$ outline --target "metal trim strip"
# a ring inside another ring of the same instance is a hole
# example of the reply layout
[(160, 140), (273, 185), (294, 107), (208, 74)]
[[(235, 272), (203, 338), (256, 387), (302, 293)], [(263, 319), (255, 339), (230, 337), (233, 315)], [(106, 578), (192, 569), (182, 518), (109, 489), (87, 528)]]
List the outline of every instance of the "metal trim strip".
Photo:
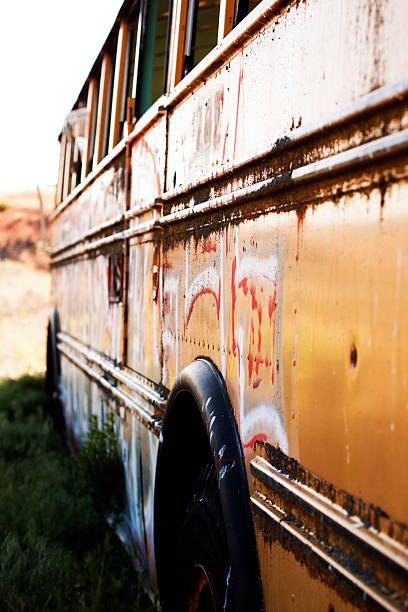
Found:
[[(362, 559), (371, 564), (374, 558), (393, 575), (405, 576), (408, 569), (408, 549), (387, 535), (371, 527), (365, 526), (358, 516), (349, 515), (346, 510), (315, 490), (281, 472), (262, 457), (257, 456), (250, 462), (250, 472), (258, 482), (259, 491), (255, 481), (255, 490), (251, 498), (253, 510), (267, 521), (271, 521), (297, 540), (302, 545), (308, 548), (331, 568), (336, 571), (369, 597), (388, 610), (397, 610), (401, 608), (400, 603), (396, 597), (398, 593), (387, 589), (382, 584), (365, 580), (367, 569), (356, 572), (342, 561), (353, 555), (349, 550), (354, 550), (357, 558), (362, 553)], [(335, 548), (336, 554), (332, 554), (333, 543), (321, 544), (314, 533), (316, 524), (336, 535), (338, 543)], [(348, 552), (343, 557), (338, 553), (343, 550)], [(300, 512), (293, 514), (291, 508), (295, 508)], [(362, 568), (366, 568), (363, 560)]]
[(165, 409), (167, 402), (166, 398), (161, 395), (156, 391), (149, 388), (140, 381), (136, 380), (133, 377), (112, 364), (93, 350), (88, 348), (79, 341), (74, 339), (64, 332), (58, 332), (57, 337), (60, 342), (58, 346), (60, 348), (67, 344), (70, 348), (78, 353), (88, 361), (96, 365), (109, 375), (119, 382), (123, 383), (130, 389), (135, 392), (157, 409), (161, 411)]
[[(369, 112), (381, 106), (408, 96), (408, 77), (390, 85), (386, 85), (358, 99), (347, 106), (327, 116), (322, 120), (299, 128), (292, 132), (283, 134), (270, 148), (257, 152), (252, 156), (239, 161), (233, 164), (224, 164), (221, 169), (202, 179), (188, 185), (188, 189), (175, 190), (164, 193), (162, 197), (166, 201), (179, 196), (212, 180), (231, 173), (268, 155), (275, 149), (283, 150), (298, 143), (304, 139), (337, 126), (342, 123), (357, 118), (360, 114)], [(127, 140), (122, 140), (100, 163), (97, 168), (86, 177), (85, 181), (79, 184), (73, 191), (50, 215), (51, 220), (55, 219), (71, 202), (83, 192), (85, 188), (99, 176), (103, 171), (122, 151), (125, 147), (146, 131), (148, 127), (162, 116), (163, 110), (168, 108), (175, 102), (167, 95), (161, 99), (151, 108), (157, 108), (156, 117), (150, 117), (150, 110), (144, 115), (129, 135)], [(232, 35), (239, 37), (235, 29), (224, 39), (223, 43)], [(187, 90), (189, 85), (182, 79), (183, 89)], [(181, 94), (175, 88), (175, 98)]]
[(209, 182), (223, 177), (258, 161), (276, 152), (284, 151), (299, 144), (308, 138), (316, 136), (329, 130), (340, 126), (344, 123), (357, 119), (360, 115), (367, 114), (394, 101), (400, 100), (408, 97), (408, 77), (392, 84), (381, 87), (366, 95), (359, 98), (352, 103), (326, 116), (322, 119), (298, 128), (290, 132), (286, 132), (268, 147), (255, 152), (250, 158), (246, 158), (230, 164), (225, 163), (211, 174), (188, 185), (188, 189), (182, 188), (167, 192), (162, 195), (163, 202), (174, 199)]
[(347, 580), (355, 586), (363, 593), (367, 595), (385, 609), (391, 612), (395, 612), (400, 609), (392, 605), (387, 599), (383, 598), (380, 594), (354, 575), (313, 543), (301, 533), (300, 529), (284, 521), (285, 516), (273, 510), (273, 508), (266, 505), (265, 501), (260, 494), (251, 496), (251, 501), (254, 511), (277, 523), (279, 527), (283, 529), (298, 540), (312, 552), (321, 559), (331, 568), (335, 570)]
[(269, 486), (280, 486), (293, 496), (299, 499), (313, 511), (325, 516), (351, 535), (357, 538), (363, 543), (400, 566), (403, 570), (408, 571), (408, 552), (406, 548), (383, 533), (377, 533), (371, 528), (365, 528), (363, 523), (356, 517), (348, 516), (347, 512), (320, 494), (299, 482), (292, 480), (287, 476), (281, 473), (264, 459), (258, 456), (251, 461), (251, 474)]
[(91, 368), (81, 359), (75, 356), (73, 352), (59, 343), (57, 346), (60, 352), (75, 365), (79, 368), (90, 378), (106, 390), (134, 413), (135, 413), (138, 419), (147, 426), (147, 428), (159, 436), (161, 429), (161, 420), (156, 417), (147, 411), (139, 404), (124, 393), (109, 383), (106, 379)]
[(95, 241), (77, 248), (63, 255), (52, 260), (53, 265), (107, 245), (116, 242), (193, 217), (212, 210), (223, 208), (231, 204), (236, 204), (296, 186), (304, 182), (314, 180), (343, 171), (353, 166), (374, 161), (399, 152), (408, 147), (408, 128), (323, 159), (298, 168), (290, 172), (276, 176), (204, 202), (200, 204), (140, 224), (135, 227)]

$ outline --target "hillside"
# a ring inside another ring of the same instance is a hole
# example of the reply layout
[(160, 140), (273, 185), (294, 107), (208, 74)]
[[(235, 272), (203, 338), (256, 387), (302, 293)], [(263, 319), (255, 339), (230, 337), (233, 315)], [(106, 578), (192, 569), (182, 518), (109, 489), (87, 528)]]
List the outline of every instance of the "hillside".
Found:
[[(17, 377), (25, 373), (42, 372), (45, 366), (45, 335), (49, 307), (50, 279), (47, 253), (41, 240), (40, 210), (38, 192), (34, 191), (0, 193), (0, 377)], [(46, 220), (53, 207), (54, 197), (54, 188), (41, 188)]]

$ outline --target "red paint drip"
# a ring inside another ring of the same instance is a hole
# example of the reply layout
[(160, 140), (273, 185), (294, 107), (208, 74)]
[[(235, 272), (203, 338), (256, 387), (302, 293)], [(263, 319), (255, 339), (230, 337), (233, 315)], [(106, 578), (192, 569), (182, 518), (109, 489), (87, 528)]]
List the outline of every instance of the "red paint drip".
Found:
[(298, 261), (299, 257), (300, 245), (302, 241), (303, 244), (303, 224), (305, 213), (305, 209), (301, 209), (297, 211), (297, 244), (296, 261)]
[(240, 282), (238, 286), (240, 289), (241, 287), (243, 291), (245, 296), (247, 295), (248, 291), (248, 281), (247, 277), (244, 277)]
[(259, 368), (260, 364), (264, 364), (262, 363), (264, 362), (259, 353), (255, 356), (255, 370), (257, 377), (259, 373)]
[(205, 242), (203, 246), (202, 251), (204, 253), (216, 252), (216, 242), (212, 243), (210, 237), (208, 237)]
[(267, 440), (267, 435), (263, 433), (258, 433), (252, 437), (250, 441), (249, 441), (243, 445), (243, 449), (250, 448), (248, 449), (253, 449), (254, 446), (257, 441), (261, 441), (266, 442)]
[(248, 359), (248, 371), (249, 381), (251, 384), (251, 380), (253, 371), (253, 367), (254, 359), (253, 355), (251, 351), (249, 351), (247, 359)]

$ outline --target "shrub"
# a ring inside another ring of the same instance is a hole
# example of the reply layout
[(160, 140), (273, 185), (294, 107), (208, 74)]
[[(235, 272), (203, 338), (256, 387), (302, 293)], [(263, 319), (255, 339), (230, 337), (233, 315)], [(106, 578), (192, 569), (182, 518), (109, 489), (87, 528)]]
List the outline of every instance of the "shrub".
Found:
[(119, 497), (108, 495), (102, 489), (109, 486), (105, 470), (115, 472), (118, 458), (112, 418), (103, 431), (98, 430), (97, 425), (93, 420), (89, 440), (84, 445), (77, 463), (68, 452), (63, 439), (53, 430), (50, 418), (46, 416), (46, 401), (42, 378), (25, 376), (21, 380), (0, 380), (0, 611), (84, 611), (95, 612), (104, 610), (127, 611), (142, 611), (154, 610), (141, 589), (141, 578), (137, 576), (130, 560), (112, 529), (107, 525), (106, 515), (113, 510), (119, 512)]

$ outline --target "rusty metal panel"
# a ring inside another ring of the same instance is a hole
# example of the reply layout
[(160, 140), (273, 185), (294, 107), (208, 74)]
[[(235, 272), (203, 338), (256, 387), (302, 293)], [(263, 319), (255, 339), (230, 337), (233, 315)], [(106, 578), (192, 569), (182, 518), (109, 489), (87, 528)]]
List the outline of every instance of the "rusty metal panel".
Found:
[[(158, 274), (159, 274), (159, 247), (153, 242), (139, 242), (131, 241), (129, 252), (128, 297), (128, 347), (127, 366), (156, 382), (162, 382), (161, 320), (161, 298)], [(153, 269), (156, 264), (157, 272)], [(157, 281), (156, 292), (154, 285)]]
[(248, 222), (237, 226), (228, 226), (199, 239), (192, 237), (166, 251), (164, 266), (164, 353), (165, 381), (170, 389), (179, 371), (199, 355), (209, 356), (218, 366), (225, 380), (239, 426), (244, 451), (251, 452), (255, 437), (272, 440), (287, 451), (288, 443), (283, 419), (281, 371), (281, 326), (283, 291), (282, 274), (286, 243), (278, 240), (278, 218), (272, 217), (267, 221)]
[(308, 125), (378, 88), (405, 78), (408, 70), (407, 57), (401, 50), (405, 48), (405, 25), (408, 20), (408, 6), (405, 0), (349, 0), (333, 0), (328, 3), (320, 0), (303, 0), (291, 4), (243, 45), (231, 58), (176, 107), (169, 117), (169, 146), (166, 190), (171, 190), (191, 184), (222, 171), (221, 166), (226, 163), (236, 163), (270, 147), (273, 143), (302, 125)]
[(139, 208), (151, 203), (162, 194), (164, 183), (166, 151), (166, 118), (164, 115), (158, 122), (145, 133), (134, 141), (131, 146), (131, 168), (132, 176), (130, 202), (130, 208)]
[(89, 345), (102, 352), (114, 360), (120, 361), (121, 355), (122, 320), (122, 301), (112, 302), (109, 298), (108, 280), (109, 266), (109, 253), (100, 253), (88, 259), (83, 258), (59, 267), (54, 270), (56, 304), (59, 314), (61, 329), (85, 344)]
[(51, 242), (52, 249), (61, 249), (64, 245), (81, 239), (86, 232), (126, 211), (125, 170), (125, 157), (123, 153), (116, 158), (100, 176), (96, 177), (94, 181), (59, 214), (53, 221), (52, 227)]
[[(161, 320), (160, 258), (159, 236), (146, 234), (129, 241), (128, 299), (127, 332), (127, 365), (151, 380), (160, 383), (162, 379)], [(164, 115), (146, 132), (131, 144), (131, 180), (130, 208), (137, 213), (129, 221), (130, 230), (141, 223), (157, 218), (159, 213), (155, 201), (162, 194), (164, 182), (166, 151), (166, 118)], [(139, 208), (141, 214), (137, 214)]]
[[(406, 156), (362, 169), (353, 168), (345, 175), (319, 181), (277, 196), (275, 200), (259, 200), (196, 226), (193, 222), (180, 224), (166, 245), (164, 264), (164, 380), (170, 389), (179, 370), (199, 356), (206, 355), (214, 361), (223, 374), (236, 417), (248, 466), (254, 455), (253, 446), (255, 439), (268, 442), (335, 487), (348, 492), (349, 499), (355, 499), (352, 514), (363, 504), (375, 506), (380, 516), (393, 517), (392, 523), (380, 522), (374, 526), (387, 538), (391, 559), (396, 542), (406, 547), (407, 500), (406, 446), (403, 439), (408, 426), (406, 365), (407, 360), (408, 256), (406, 245), (407, 222), (403, 209), (408, 187)], [(260, 544), (262, 567), (274, 566), (275, 545)], [(277, 205), (280, 198), (296, 204), (296, 209), (262, 214)], [(278, 584), (283, 610), (290, 600), (292, 585)], [(228, 216), (246, 220), (235, 223), (227, 222)], [(304, 570), (299, 568), (299, 582), (305, 581)], [(269, 569), (263, 577), (268, 585)], [(258, 542), (266, 530), (262, 526)], [(352, 551), (360, 559), (358, 547)], [(399, 586), (398, 597), (405, 597)]]

